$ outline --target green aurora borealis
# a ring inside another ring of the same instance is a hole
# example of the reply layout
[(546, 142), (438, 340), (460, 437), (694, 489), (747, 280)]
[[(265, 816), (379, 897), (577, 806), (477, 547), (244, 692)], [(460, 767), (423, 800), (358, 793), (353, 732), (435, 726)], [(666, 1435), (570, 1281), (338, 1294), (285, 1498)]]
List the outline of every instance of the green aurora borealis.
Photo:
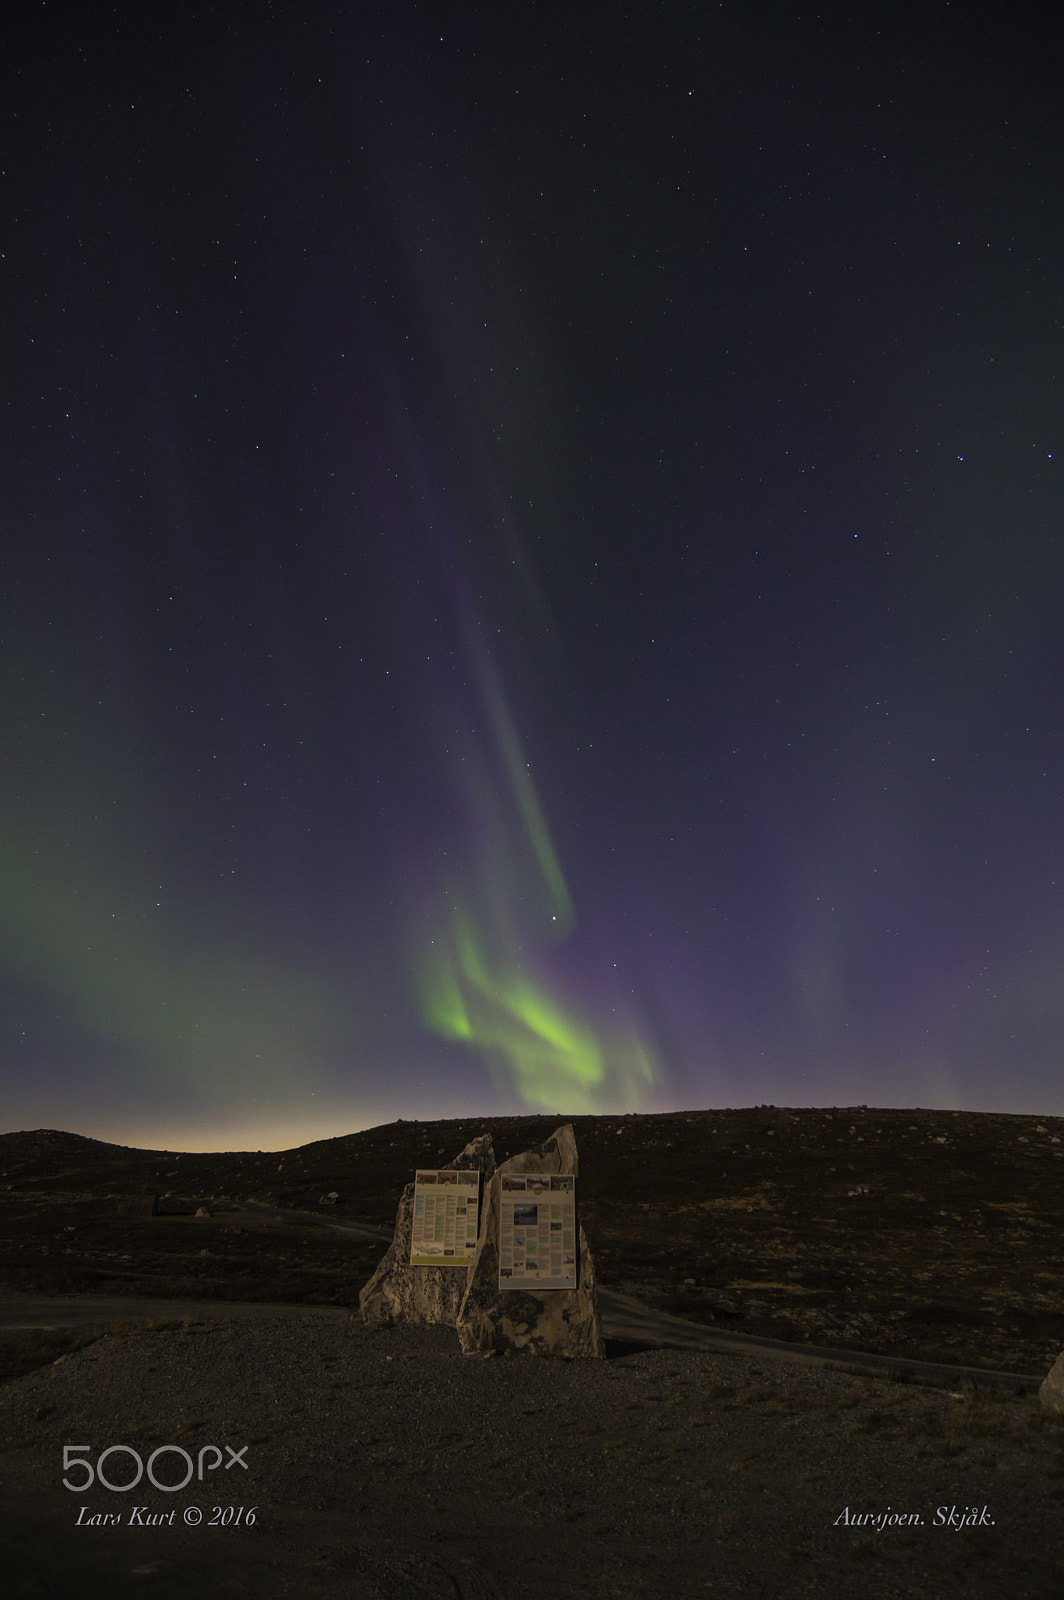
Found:
[(5, 1125), (54, 1127), (158, 1147), (286, 1146), (394, 1117), (663, 1109), (721, 1104), (897, 1104), (1054, 1112), (1061, 1101), (1064, 753), (1064, 343), (1059, 84), (1036, 11), (821, 16), (774, 5), (634, 11), (601, 28), (586, 10), (263, 12), (232, 33), (224, 13), (92, 12), (58, 5), (5, 17), (4, 409), (0, 599), (0, 1043)]

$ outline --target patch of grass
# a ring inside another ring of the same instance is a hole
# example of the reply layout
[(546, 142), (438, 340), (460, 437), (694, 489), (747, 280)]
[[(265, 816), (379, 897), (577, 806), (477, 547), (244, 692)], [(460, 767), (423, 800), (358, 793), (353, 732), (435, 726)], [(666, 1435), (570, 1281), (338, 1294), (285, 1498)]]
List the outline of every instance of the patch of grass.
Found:
[(855, 1420), (855, 1431), (862, 1434), (881, 1434), (884, 1428), (895, 1423), (897, 1419), (886, 1415), (879, 1409), (873, 1408)]
[(788, 1390), (782, 1395), (780, 1403), (780, 1414), (796, 1414), (823, 1409), (824, 1403), (821, 1399), (809, 1394)]
[(759, 1388), (751, 1388), (741, 1395), (741, 1404), (748, 1405), (775, 1401), (782, 1397), (780, 1390), (774, 1386)]
[[(934, 1455), (950, 1459), (976, 1443), (1010, 1445), (1031, 1453), (1050, 1452), (1059, 1437), (1064, 1448), (1064, 1435), (1059, 1428), (1059, 1420), (1043, 1410), (1033, 1398), (1004, 1395), (977, 1385), (967, 1385), (912, 1415), (905, 1424), (905, 1436), (922, 1444), (916, 1453), (922, 1460)], [(978, 1464), (989, 1465), (996, 1461), (995, 1451), (985, 1448)], [(1051, 1475), (1053, 1467), (1047, 1462), (1042, 1471)]]

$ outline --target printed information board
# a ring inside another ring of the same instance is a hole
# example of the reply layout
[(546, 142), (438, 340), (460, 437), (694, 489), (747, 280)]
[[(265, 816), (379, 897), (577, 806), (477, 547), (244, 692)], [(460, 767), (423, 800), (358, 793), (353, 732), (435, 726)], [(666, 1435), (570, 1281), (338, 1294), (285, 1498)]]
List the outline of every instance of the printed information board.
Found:
[(410, 1261), (411, 1266), (451, 1266), (468, 1268), (475, 1253), (478, 1232), (480, 1172), (439, 1169), (416, 1171)]
[(577, 1284), (577, 1260), (575, 1178), (570, 1175), (537, 1175), (505, 1173), (501, 1175), (499, 1259), (499, 1286), (501, 1290), (575, 1289)]

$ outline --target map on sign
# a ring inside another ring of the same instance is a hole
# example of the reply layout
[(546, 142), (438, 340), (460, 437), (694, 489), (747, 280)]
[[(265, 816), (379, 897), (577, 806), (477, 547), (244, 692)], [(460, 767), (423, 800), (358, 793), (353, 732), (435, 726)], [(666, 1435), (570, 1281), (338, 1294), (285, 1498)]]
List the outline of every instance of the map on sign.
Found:
[(576, 1289), (577, 1283), (577, 1262), (575, 1178), (570, 1175), (501, 1174), (499, 1256), (499, 1289)]
[(451, 1266), (468, 1268), (475, 1253), (478, 1232), (480, 1172), (476, 1170), (416, 1170), (410, 1260), (412, 1266)]

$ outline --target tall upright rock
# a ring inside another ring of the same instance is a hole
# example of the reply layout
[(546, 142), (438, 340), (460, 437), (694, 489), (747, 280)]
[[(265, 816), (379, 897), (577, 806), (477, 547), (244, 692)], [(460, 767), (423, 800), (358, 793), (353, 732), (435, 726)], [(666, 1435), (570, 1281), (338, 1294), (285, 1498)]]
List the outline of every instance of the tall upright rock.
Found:
[[(370, 1326), (381, 1327), (396, 1323), (455, 1325), (458, 1311), (471, 1278), (471, 1267), (411, 1267), (410, 1262), (415, 1184), (411, 1182), (405, 1186), (398, 1208), (393, 1240), (376, 1270), (360, 1292), (359, 1302), (362, 1319)], [(491, 1137), (485, 1133), (472, 1141), (443, 1170), (479, 1170), (481, 1174), (480, 1230), (482, 1236), (486, 1189), (496, 1169)]]
[(472, 1354), (509, 1350), (551, 1355), (604, 1357), (605, 1343), (598, 1310), (593, 1261), (582, 1226), (579, 1230), (577, 1284), (575, 1290), (502, 1290), (499, 1286), (499, 1236), (501, 1209), (501, 1174), (578, 1174), (578, 1156), (573, 1126), (565, 1124), (541, 1145), (505, 1161), (494, 1174), (483, 1200), (478, 1245), (469, 1274), (468, 1286), (457, 1313), (456, 1324), (463, 1353)]
[(1039, 1389), (1039, 1399), (1042, 1407), (1057, 1414), (1064, 1414), (1064, 1352), (1061, 1352)]

